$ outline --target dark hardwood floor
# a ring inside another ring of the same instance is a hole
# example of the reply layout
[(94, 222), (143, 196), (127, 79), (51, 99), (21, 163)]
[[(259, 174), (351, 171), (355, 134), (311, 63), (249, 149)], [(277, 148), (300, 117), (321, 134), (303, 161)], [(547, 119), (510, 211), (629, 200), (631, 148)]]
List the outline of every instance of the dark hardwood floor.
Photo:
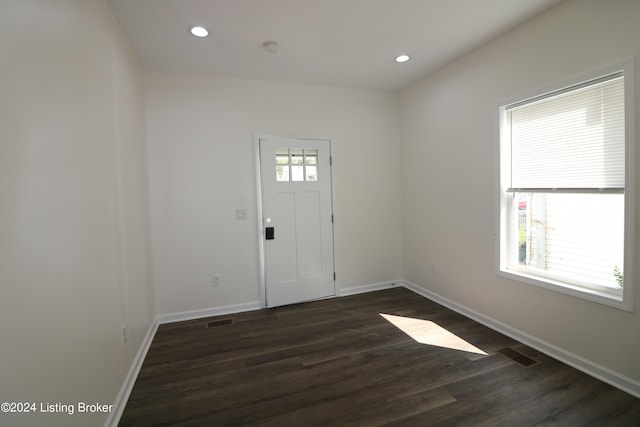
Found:
[[(213, 318), (161, 325), (153, 341), (120, 422), (120, 426), (221, 426), (244, 425), (286, 426), (573, 426), (640, 426), (640, 400), (593, 378), (403, 288), (396, 288), (377, 292)], [(420, 344), (383, 318), (380, 313), (429, 320), (486, 352), (486, 356), (430, 345)], [(499, 351), (508, 348), (534, 360), (532, 365), (524, 367)]]

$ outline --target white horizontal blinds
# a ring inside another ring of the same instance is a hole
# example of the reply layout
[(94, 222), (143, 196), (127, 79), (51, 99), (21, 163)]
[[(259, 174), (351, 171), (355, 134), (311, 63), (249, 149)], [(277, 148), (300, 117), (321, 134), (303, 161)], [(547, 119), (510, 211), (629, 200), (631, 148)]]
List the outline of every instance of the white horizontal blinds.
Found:
[(507, 112), (511, 130), (512, 158), (511, 191), (530, 189), (560, 190), (565, 189), (619, 190), (624, 188), (625, 176), (624, 78), (621, 72), (613, 75), (508, 107)]

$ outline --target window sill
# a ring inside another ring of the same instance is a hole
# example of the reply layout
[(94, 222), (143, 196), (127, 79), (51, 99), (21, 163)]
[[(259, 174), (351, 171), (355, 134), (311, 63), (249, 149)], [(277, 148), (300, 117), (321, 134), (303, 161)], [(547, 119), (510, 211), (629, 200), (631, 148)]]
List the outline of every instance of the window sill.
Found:
[(607, 293), (587, 288), (555, 281), (537, 276), (530, 275), (520, 271), (500, 269), (497, 275), (516, 281), (550, 290), (567, 295), (573, 296), (619, 309), (631, 312), (633, 311), (633, 306), (630, 298), (625, 298), (624, 293), (617, 295)]

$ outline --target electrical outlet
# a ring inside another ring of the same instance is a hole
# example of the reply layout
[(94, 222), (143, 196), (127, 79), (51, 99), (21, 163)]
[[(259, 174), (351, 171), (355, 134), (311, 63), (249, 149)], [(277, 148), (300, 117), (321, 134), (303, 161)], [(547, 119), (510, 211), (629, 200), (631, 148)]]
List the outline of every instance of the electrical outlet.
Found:
[(220, 287), (221, 285), (221, 280), (219, 275), (213, 275), (212, 278), (212, 287)]
[(123, 344), (126, 344), (127, 340), (127, 330), (126, 323), (122, 325), (122, 340)]

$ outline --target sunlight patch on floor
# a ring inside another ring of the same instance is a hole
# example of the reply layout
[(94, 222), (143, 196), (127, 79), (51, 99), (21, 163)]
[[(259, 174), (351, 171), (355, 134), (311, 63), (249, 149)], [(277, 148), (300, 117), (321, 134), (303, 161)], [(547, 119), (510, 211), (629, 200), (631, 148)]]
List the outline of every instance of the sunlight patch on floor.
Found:
[(482, 355), (488, 354), (457, 336), (446, 329), (431, 321), (421, 319), (378, 313), (384, 318), (420, 344), (424, 344), (452, 349)]

